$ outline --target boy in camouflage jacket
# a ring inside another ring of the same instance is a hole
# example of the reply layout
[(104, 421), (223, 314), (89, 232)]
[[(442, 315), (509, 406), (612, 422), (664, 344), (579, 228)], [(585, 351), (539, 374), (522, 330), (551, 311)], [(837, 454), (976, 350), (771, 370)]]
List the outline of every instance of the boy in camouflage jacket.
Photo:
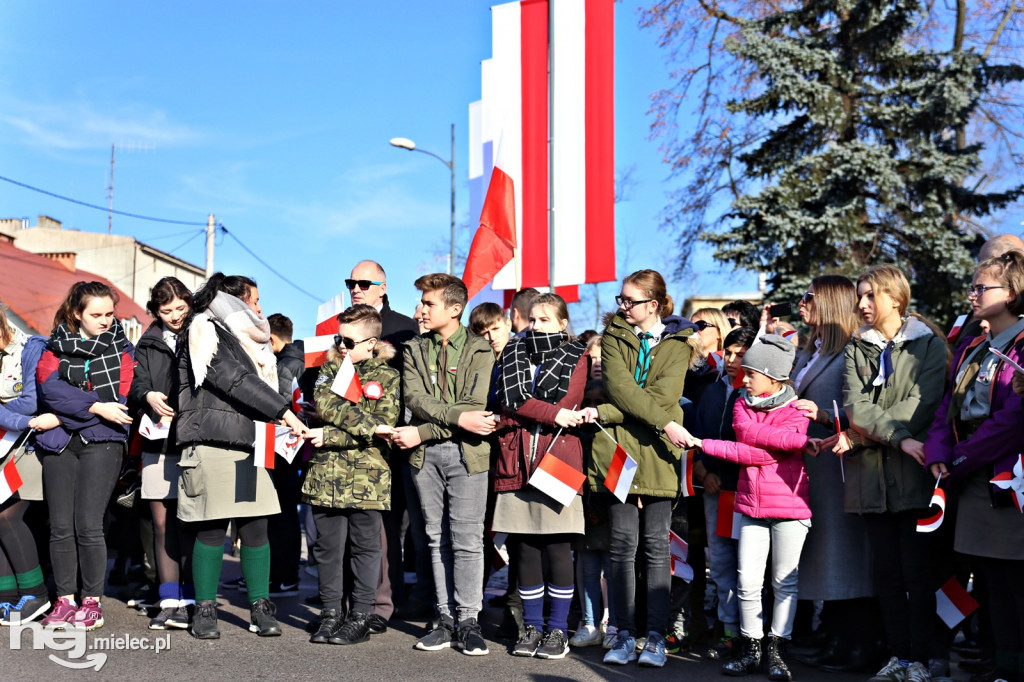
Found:
[[(339, 333), (315, 384), (314, 396), (317, 411), (325, 426), (310, 432), (315, 447), (302, 488), (302, 502), (312, 505), (318, 536), (314, 549), (319, 573), (319, 590), (323, 605), (319, 627), (311, 638), (311, 643), (354, 644), (369, 639), (368, 616), (372, 612), (380, 570), (381, 552), (380, 538), (381, 512), (390, 509), (391, 473), (387, 459), (388, 445), (377, 437), (391, 432), (400, 414), (400, 374), (386, 363), (396, 353), (393, 347), (379, 340), (382, 319), (372, 306), (356, 305), (339, 314)], [(363, 389), (357, 403), (342, 396), (347, 386), (333, 386), (340, 372), (344, 378), (347, 354)], [(352, 571), (353, 585), (348, 616), (341, 618), (344, 570)], [(347, 547), (349, 556), (347, 566), (343, 563)]]

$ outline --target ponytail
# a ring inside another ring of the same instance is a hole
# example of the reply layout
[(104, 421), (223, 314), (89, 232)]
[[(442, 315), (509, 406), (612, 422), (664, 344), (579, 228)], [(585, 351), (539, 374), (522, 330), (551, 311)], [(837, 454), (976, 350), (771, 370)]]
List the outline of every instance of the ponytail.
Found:
[(258, 286), (253, 279), (239, 275), (227, 276), (217, 271), (192, 295), (192, 315), (204, 311), (210, 306), (219, 291), (225, 293), (247, 302), (250, 295), (250, 289)]
[(660, 318), (665, 318), (672, 314), (674, 307), (673, 299), (667, 293), (666, 283), (660, 273), (651, 269), (644, 269), (631, 274), (624, 279), (624, 283), (634, 286), (641, 290), (645, 297), (658, 302), (658, 314)]

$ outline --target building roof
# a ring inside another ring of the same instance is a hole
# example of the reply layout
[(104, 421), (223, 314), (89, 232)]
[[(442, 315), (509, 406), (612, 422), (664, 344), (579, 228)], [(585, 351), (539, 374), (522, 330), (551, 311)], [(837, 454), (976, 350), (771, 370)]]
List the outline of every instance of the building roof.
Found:
[(12, 243), (0, 240), (0, 300), (10, 307), (11, 311), (39, 333), (48, 334), (52, 327), (54, 315), (73, 284), (80, 281), (98, 281), (108, 285), (117, 292), (119, 299), (116, 309), (117, 317), (122, 320), (135, 318), (144, 325), (148, 325), (152, 320), (148, 313), (129, 296), (103, 277), (83, 270), (71, 271), (57, 261), (18, 248)]

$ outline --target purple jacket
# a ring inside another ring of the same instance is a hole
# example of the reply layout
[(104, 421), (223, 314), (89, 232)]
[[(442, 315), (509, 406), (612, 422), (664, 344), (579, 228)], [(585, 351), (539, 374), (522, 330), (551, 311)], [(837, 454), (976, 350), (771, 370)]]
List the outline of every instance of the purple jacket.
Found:
[(793, 402), (772, 410), (760, 411), (752, 409), (741, 396), (735, 403), (732, 423), (738, 441), (703, 440), (703, 449), (706, 454), (740, 464), (735, 510), (754, 518), (811, 519), (808, 478), (804, 465), (802, 451), (808, 441), (806, 433), (810, 422)]
[[(946, 422), (952, 396), (952, 389), (947, 390), (935, 415), (924, 446), (926, 467), (938, 462), (945, 463), (953, 481), (961, 480), (985, 466), (992, 466), (994, 474), (1011, 471), (1021, 450), (1021, 431), (1024, 426), (1024, 403), (1012, 390), (1013, 368), (1000, 360), (991, 387), (991, 414), (968, 439), (960, 440), (955, 433), (953, 425)], [(979, 336), (967, 339), (957, 350), (947, 386), (954, 387), (956, 374), (974, 341), (981, 342)], [(1015, 343), (1006, 354), (1018, 364), (1024, 364), (1024, 354)], [(993, 493), (999, 490), (992, 486)]]

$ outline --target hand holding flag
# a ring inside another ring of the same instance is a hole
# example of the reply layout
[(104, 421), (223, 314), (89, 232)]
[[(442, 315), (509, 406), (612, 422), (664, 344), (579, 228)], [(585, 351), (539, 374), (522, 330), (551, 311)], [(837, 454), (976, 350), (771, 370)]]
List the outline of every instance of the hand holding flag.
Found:
[(632, 482), (638, 469), (638, 464), (607, 431), (598, 422), (597, 427), (615, 443), (616, 447), (604, 481), (604, 486), (616, 496), (621, 502), (625, 502), (632, 486)]

